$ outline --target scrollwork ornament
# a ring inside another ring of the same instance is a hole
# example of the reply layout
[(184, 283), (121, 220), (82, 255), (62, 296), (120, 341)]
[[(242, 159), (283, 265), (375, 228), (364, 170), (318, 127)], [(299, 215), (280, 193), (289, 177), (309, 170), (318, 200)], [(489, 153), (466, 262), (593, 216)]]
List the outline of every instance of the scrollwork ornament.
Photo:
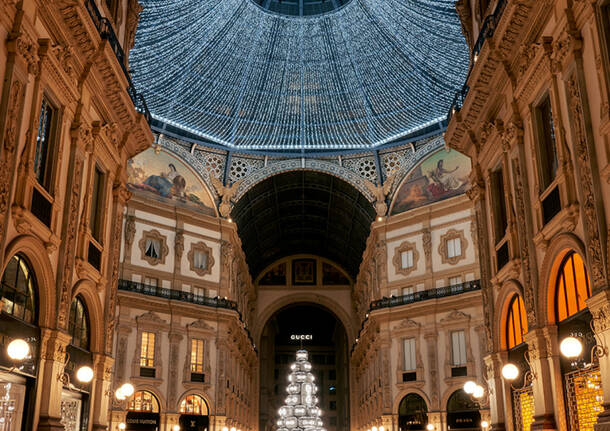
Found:
[(604, 264), (597, 215), (597, 205), (593, 187), (593, 174), (591, 168), (590, 156), (587, 143), (587, 135), (579, 85), (574, 74), (567, 80), (568, 88), (569, 104), (575, 137), (574, 141), (576, 160), (580, 176), (579, 181), (582, 193), (581, 199), (584, 218), (584, 225), (587, 242), (586, 246), (588, 259), (590, 263), (589, 267), (594, 289), (605, 285)]

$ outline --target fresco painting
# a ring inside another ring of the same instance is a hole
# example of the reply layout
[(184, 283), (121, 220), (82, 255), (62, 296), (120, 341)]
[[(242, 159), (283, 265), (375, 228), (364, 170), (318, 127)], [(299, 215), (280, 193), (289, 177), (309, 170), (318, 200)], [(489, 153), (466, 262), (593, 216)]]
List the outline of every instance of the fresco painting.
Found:
[(390, 214), (397, 214), (425, 205), (455, 196), (464, 193), (467, 189), (468, 179), (471, 169), (471, 163), (469, 158), (459, 152), (452, 150), (448, 151), (443, 149), (430, 156), (418, 165), (409, 175), (400, 187), (396, 195), (392, 209)]
[(152, 198), (171, 202), (178, 205), (200, 210), (210, 215), (214, 215), (213, 203), (201, 179), (178, 158), (163, 150), (159, 151), (148, 149), (129, 161), (127, 168), (128, 178), (128, 186), (133, 190), (143, 192)]

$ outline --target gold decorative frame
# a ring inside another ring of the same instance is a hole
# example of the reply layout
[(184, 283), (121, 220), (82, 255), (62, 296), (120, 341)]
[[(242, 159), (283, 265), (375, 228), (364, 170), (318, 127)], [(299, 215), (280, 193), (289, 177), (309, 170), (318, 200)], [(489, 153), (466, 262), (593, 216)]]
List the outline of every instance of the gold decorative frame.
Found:
[[(468, 243), (465, 237), (464, 231), (462, 230), (449, 229), (445, 234), (441, 235), (440, 239), (440, 243), (438, 249), (443, 264), (456, 265), (460, 261), (466, 258), (466, 250), (468, 246)], [(460, 239), (461, 253), (459, 256), (449, 257), (447, 247), (447, 241), (456, 238)]]
[[(408, 241), (403, 241), (399, 246), (395, 248), (395, 252), (392, 261), (394, 265), (396, 273), (401, 274), (407, 276), (412, 272), (417, 269), (419, 257), (419, 254), (416, 247), (416, 244)], [(401, 261), (401, 253), (411, 250), (413, 254), (413, 265), (408, 268), (402, 268)]]
[[(199, 242), (191, 244), (191, 248), (187, 255), (188, 260), (189, 262), (190, 270), (194, 272), (200, 276), (211, 274), (212, 268), (215, 262), (213, 257), (212, 250), (205, 242), (199, 241)], [(195, 251), (199, 251), (207, 254), (207, 268), (203, 269), (195, 267), (194, 262), (194, 255)]]
[[(169, 248), (167, 244), (167, 237), (163, 235), (157, 230), (153, 229), (153, 230), (143, 232), (142, 237), (139, 242), (138, 245), (141, 252), (141, 258), (149, 263), (149, 264), (154, 266), (160, 264), (164, 264), (167, 256), (169, 252)], [(160, 253), (162, 255), (158, 258), (154, 258), (146, 255), (146, 239), (159, 240), (161, 247)]]

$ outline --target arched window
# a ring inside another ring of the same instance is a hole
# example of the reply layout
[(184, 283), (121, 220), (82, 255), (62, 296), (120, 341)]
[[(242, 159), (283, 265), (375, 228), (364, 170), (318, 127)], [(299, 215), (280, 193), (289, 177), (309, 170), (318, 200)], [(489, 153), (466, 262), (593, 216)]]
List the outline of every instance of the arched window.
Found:
[(189, 395), (183, 399), (180, 405), (180, 413), (184, 414), (199, 415), (208, 415), (208, 409), (207, 405), (205, 401), (201, 396), (197, 395)]
[(151, 393), (147, 391), (138, 391), (134, 393), (132, 398), (128, 404), (128, 410), (134, 412), (142, 412), (159, 413), (159, 404), (157, 398)]
[(425, 400), (420, 396), (414, 393), (409, 393), (401, 401), (398, 412), (399, 418), (399, 428), (401, 431), (414, 430), (424, 430), (428, 422), (427, 406)]
[(2, 311), (17, 318), (29, 323), (34, 323), (35, 320), (36, 300), (35, 294), (37, 290), (34, 274), (24, 257), (20, 255), (15, 255), (9, 261), (3, 274), (0, 286), (0, 295)]
[(78, 295), (73, 301), (71, 305), (69, 319), (69, 332), (72, 337), (72, 341), (71, 344), (85, 350), (89, 350), (89, 342), (90, 328), (88, 315), (85, 304)]
[(450, 397), (447, 403), (447, 419), (448, 429), (454, 430), (455, 429), (480, 429), (481, 416), (479, 410), (479, 405), (468, 395), (461, 389), (454, 392)]
[(586, 308), (586, 301), (591, 295), (590, 284), (587, 271), (581, 256), (577, 253), (572, 251), (565, 256), (559, 268), (556, 284), (555, 293), (555, 313), (556, 321), (560, 322)]
[(522, 343), (523, 341), (523, 335), (527, 333), (528, 329), (525, 310), (523, 300), (519, 294), (515, 294), (510, 301), (508, 311), (506, 323), (506, 332), (507, 348), (510, 349)]

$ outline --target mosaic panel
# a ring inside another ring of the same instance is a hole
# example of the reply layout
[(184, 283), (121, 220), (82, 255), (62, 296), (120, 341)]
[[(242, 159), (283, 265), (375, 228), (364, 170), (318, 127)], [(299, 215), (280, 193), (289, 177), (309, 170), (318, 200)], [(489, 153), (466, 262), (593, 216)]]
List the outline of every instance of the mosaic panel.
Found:
[(572, 431), (594, 431), (594, 425), (596, 424), (598, 415), (603, 409), (603, 395), (601, 385), (601, 374), (598, 366), (587, 369), (572, 372), (565, 374), (565, 381), (568, 405), (568, 422)]
[(534, 404), (533, 391), (531, 385), (525, 388), (517, 390), (513, 390), (513, 408), (515, 423), (515, 429), (521, 431), (531, 431), (531, 426), (534, 420)]

